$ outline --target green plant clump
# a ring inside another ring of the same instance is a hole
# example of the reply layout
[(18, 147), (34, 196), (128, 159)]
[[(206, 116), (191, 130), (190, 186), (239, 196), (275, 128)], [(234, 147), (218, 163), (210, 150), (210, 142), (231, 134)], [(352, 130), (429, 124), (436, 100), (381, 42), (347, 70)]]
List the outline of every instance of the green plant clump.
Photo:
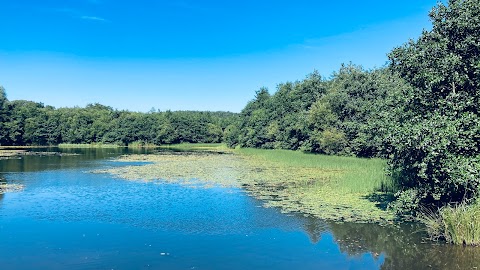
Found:
[(418, 219), (426, 225), (428, 233), (433, 240), (444, 240), (449, 243), (460, 245), (467, 245), (480, 246), (480, 206), (478, 203), (472, 205), (460, 204), (456, 206), (447, 206), (440, 209), (436, 212), (429, 210), (424, 210)]

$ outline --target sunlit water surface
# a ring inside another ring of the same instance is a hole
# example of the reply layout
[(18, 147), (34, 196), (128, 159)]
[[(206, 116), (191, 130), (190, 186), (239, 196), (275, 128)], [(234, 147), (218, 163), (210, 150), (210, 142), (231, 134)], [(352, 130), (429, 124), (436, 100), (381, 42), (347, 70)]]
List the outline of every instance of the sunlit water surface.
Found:
[(103, 174), (90, 173), (95, 169), (113, 166), (124, 166), (128, 163), (112, 162), (111, 158), (127, 153), (128, 149), (46, 149), (81, 154), (77, 156), (61, 156), (43, 157), (27, 156), (21, 159), (0, 160), (1, 181), (24, 185), (24, 190), (0, 195), (0, 269), (428, 269), (474, 269), (480, 266), (480, 252), (476, 249), (434, 244), (422, 240), (419, 226), (409, 225), (384, 227), (370, 224), (338, 224), (301, 216), (283, 214), (277, 209), (262, 208), (262, 202), (248, 196), (242, 190), (222, 188), (194, 188), (161, 182), (126, 181)]

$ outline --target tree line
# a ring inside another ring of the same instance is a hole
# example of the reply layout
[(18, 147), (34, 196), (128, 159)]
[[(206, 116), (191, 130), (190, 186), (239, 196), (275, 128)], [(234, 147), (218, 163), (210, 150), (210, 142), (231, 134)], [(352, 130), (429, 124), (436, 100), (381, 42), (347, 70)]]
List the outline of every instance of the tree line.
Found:
[(171, 111), (142, 113), (116, 110), (110, 107), (99, 104), (90, 104), (83, 108), (76, 107), (72, 108), (57, 108), (30, 101), (19, 100), (8, 101), (4, 89), (0, 87), (0, 145), (57, 145), (62, 143), (79, 144), (104, 143), (109, 144), (128, 145), (134, 143), (142, 145), (151, 144), (198, 143), (215, 143), (223, 141), (223, 130), (234, 121), (235, 114), (228, 112)]
[(274, 94), (262, 87), (239, 114), (216, 112), (167, 112), (139, 113), (117, 110), (98, 104), (89, 105), (85, 108), (55, 108), (28, 101), (7, 101), (3, 88), (0, 92), (0, 145), (8, 145), (104, 142), (127, 144), (138, 141), (156, 144), (187, 142), (224, 142), (231, 147), (244, 147), (299, 150), (314, 153), (384, 158), (389, 160), (389, 172), (399, 189), (394, 206), (399, 214), (414, 214), (421, 205), (440, 206), (453, 203), (471, 203), (478, 197), (480, 185), (480, 2), (476, 0), (449, 0), (447, 4), (439, 3), (429, 14), (433, 26), (431, 30), (423, 32), (420, 37), (394, 49), (388, 54), (389, 62), (382, 68), (370, 70), (351, 64), (344, 65), (327, 80), (315, 71), (299, 81), (279, 84)]

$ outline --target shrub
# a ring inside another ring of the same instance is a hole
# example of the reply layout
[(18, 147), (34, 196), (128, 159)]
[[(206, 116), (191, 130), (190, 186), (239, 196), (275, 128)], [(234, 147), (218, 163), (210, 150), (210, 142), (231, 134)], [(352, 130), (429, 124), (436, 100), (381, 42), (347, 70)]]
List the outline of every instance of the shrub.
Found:
[(416, 214), (419, 209), (420, 197), (417, 189), (408, 189), (403, 191), (400, 191), (395, 194), (396, 200), (390, 203), (389, 207), (394, 211), (396, 215), (402, 217), (407, 220), (413, 220)]

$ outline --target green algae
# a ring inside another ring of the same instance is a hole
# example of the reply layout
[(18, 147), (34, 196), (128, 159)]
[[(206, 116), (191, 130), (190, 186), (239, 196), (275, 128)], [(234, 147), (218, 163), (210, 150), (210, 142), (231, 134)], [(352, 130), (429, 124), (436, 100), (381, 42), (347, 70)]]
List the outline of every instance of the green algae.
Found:
[[(240, 188), (244, 190), (250, 195), (263, 201), (265, 207), (277, 207), (286, 213), (302, 213), (306, 215), (334, 221), (389, 223), (394, 219), (392, 212), (380, 209), (376, 202), (366, 199), (375, 192), (385, 179), (377, 179), (383, 177), (383, 166), (378, 161), (349, 158), (340, 160), (336, 157), (320, 156), (309, 155), (297, 152), (289, 151), (284, 152), (275, 150), (221, 150), (205, 146), (204, 151), (163, 152), (147, 155), (129, 155), (118, 158), (119, 161), (125, 161), (146, 162), (145, 165), (118, 167), (95, 171), (99, 173), (108, 173), (124, 179), (142, 181), (158, 181), (181, 184), (193, 188), (208, 188), (213, 187)], [(356, 179), (360, 182), (370, 181), (372, 183), (363, 183), (352, 185), (352, 179)], [(342, 164), (337, 164), (346, 160), (350, 162)], [(368, 177), (361, 177), (362, 173)]]

